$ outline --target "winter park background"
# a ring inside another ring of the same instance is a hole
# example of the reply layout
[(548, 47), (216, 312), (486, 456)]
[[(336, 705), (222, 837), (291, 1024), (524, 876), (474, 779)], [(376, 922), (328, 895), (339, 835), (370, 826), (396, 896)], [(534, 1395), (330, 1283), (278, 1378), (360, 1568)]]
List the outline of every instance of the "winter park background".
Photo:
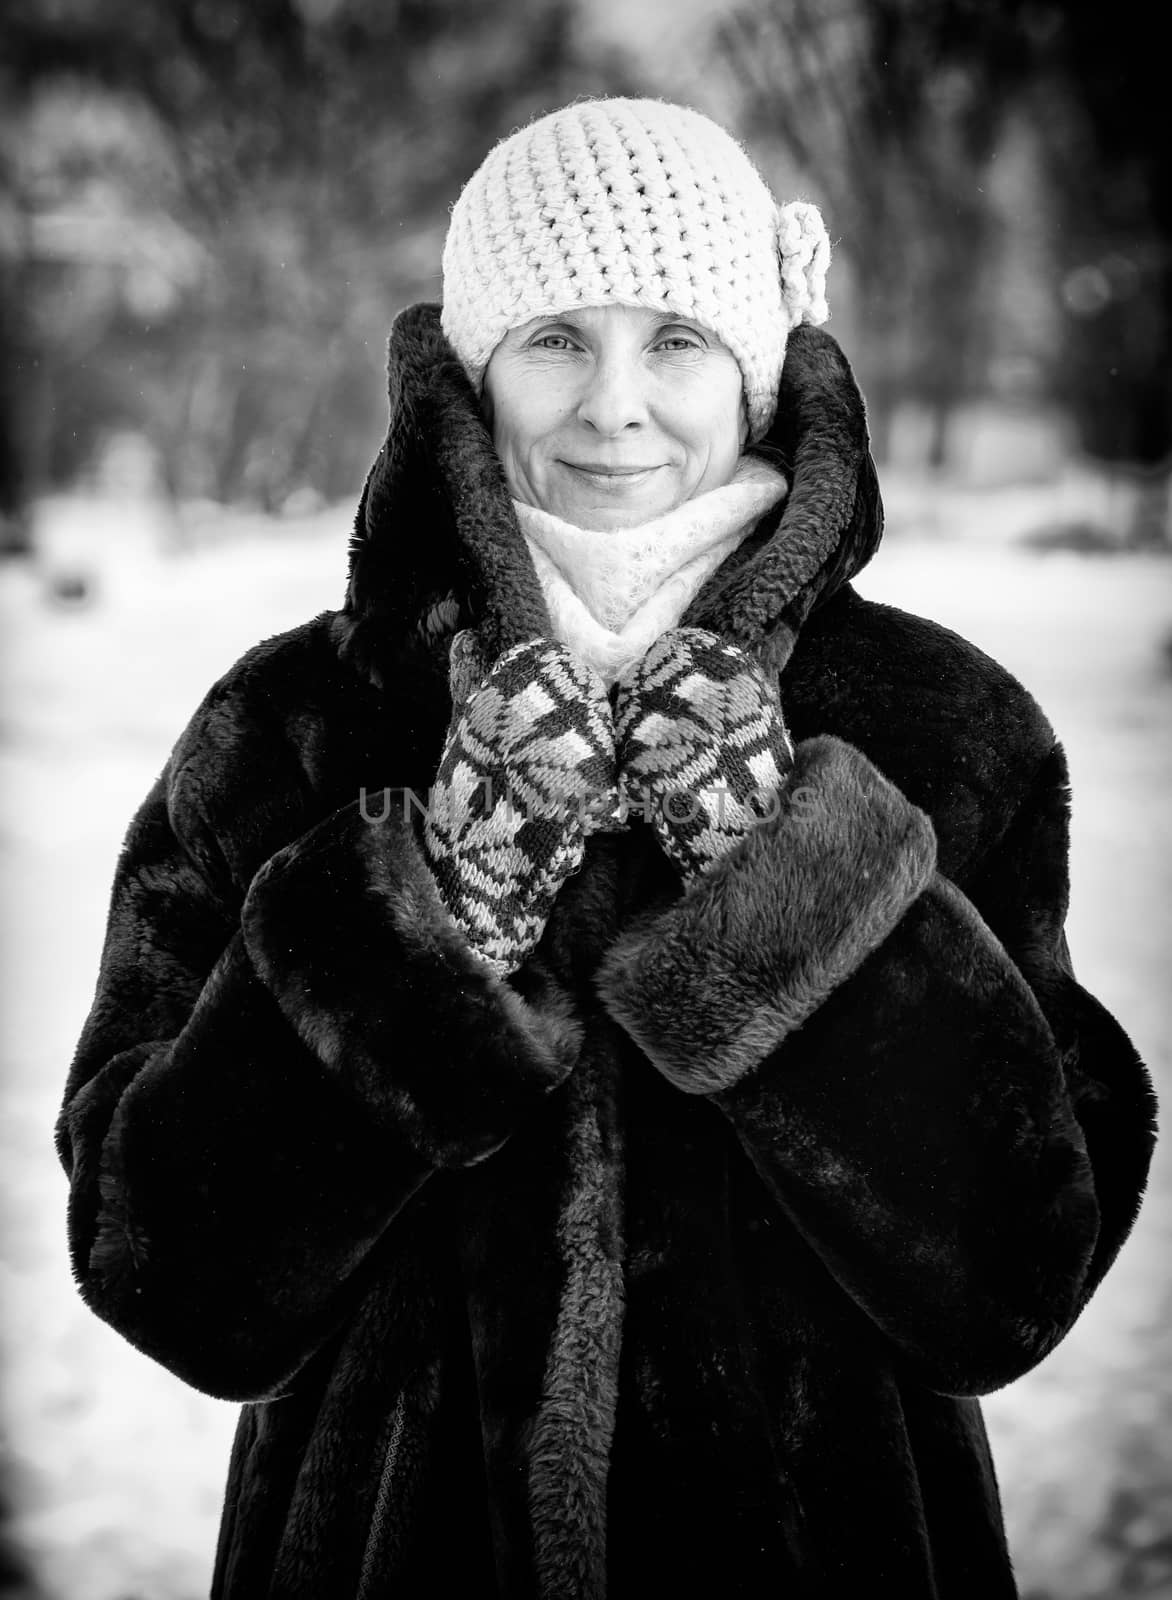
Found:
[[(8, 1520), (0, 1593), (30, 1600), (194, 1600), (206, 1593), (235, 1408), (188, 1390), (97, 1321), (76, 1296), (64, 1249), (65, 1183), (50, 1142), (64, 1077), (93, 992), (111, 878), (124, 830), (204, 691), (252, 643), (342, 602), (348, 522), (385, 418), (381, 357), (389, 318), (412, 299), (436, 298), (445, 206), (495, 136), (578, 93), (652, 93), (692, 102), (739, 130), (779, 190), (819, 200), (837, 245), (830, 283), (833, 324), (868, 396), (889, 529), (859, 591), (950, 625), (1008, 666), (1040, 700), (1069, 754), (1073, 796), (1070, 943), (1077, 976), (1121, 1021), (1170, 1099), (1172, 597), (1168, 485), (1172, 446), (1172, 195), (1152, 20), (1138, 0), (1094, 8), (1077, 0), (746, 0), (737, 4), (660, 3), (452, 0), (266, 0), (244, 10), (223, 0), (15, 0), (0, 23), (0, 626), (4, 661), (0, 717), (0, 1330), (3, 1494)], [(1093, 1600), (1172, 1595), (1172, 1151), (1159, 1148), (1143, 1215), (1115, 1268), (1071, 1335), (1034, 1373), (985, 1402), (1021, 1587), (1028, 1600)]]

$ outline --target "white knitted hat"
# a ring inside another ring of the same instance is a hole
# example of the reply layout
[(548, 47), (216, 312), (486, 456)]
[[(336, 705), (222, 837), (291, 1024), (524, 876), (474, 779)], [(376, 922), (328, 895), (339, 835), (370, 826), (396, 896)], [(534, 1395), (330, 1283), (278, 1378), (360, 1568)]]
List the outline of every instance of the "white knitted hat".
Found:
[(610, 303), (635, 305), (691, 317), (721, 338), (742, 368), (751, 440), (762, 437), (772, 421), (788, 332), (799, 323), (826, 320), (825, 279), (831, 247), (817, 207), (797, 201), (779, 207), (745, 151), (724, 129), (692, 109), (652, 99), (582, 100), (541, 118), (494, 146), (454, 204), (443, 254), (442, 327), (478, 393), (491, 354), (506, 332), (543, 315)]

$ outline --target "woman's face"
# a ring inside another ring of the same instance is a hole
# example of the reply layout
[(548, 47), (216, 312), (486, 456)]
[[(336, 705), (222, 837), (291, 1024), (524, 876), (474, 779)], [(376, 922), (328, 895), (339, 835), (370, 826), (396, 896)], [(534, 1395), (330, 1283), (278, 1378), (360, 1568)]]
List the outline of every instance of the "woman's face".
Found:
[(484, 406), (512, 495), (580, 527), (601, 530), (635, 526), (731, 480), (748, 434), (740, 369), (730, 351), (708, 329), (688, 318), (631, 306), (609, 305), (542, 317), (509, 332), (493, 352), (484, 379)]

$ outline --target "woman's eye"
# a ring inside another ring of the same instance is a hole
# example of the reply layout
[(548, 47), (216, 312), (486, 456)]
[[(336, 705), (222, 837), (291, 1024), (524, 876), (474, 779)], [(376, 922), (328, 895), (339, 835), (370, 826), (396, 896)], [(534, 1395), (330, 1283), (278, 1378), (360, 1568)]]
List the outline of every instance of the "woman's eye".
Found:
[(535, 347), (551, 349), (570, 349), (570, 342), (567, 336), (560, 334), (547, 334), (538, 337), (533, 342)]
[(677, 350), (698, 350), (702, 348), (700, 341), (693, 336), (684, 334), (670, 334), (661, 339), (660, 343), (661, 347)]

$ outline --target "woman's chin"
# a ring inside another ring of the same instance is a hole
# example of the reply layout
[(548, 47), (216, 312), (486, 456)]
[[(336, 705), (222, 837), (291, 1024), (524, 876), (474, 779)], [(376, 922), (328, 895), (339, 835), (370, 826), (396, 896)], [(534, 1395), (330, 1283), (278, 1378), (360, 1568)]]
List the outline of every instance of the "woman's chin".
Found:
[(675, 507), (675, 500), (670, 496), (660, 494), (652, 496), (640, 496), (625, 500), (610, 497), (602, 504), (586, 499), (566, 499), (549, 509), (562, 520), (580, 528), (603, 532), (635, 527), (659, 517)]

